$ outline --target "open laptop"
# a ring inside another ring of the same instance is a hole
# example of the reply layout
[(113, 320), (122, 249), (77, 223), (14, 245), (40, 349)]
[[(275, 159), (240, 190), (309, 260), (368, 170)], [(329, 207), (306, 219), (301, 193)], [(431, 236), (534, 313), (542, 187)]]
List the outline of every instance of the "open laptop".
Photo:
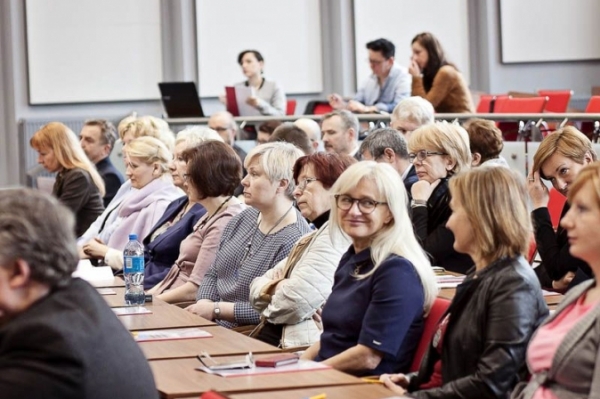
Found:
[(161, 94), (161, 98), (165, 111), (169, 118), (202, 117), (205, 116), (201, 106), (197, 89), (194, 82), (161, 82), (163, 83), (158, 83)]

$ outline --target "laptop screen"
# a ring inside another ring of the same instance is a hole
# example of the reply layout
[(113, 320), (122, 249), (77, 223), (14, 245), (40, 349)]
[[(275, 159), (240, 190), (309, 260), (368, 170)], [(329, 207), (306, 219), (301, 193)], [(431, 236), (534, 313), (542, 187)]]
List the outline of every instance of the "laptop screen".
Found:
[(161, 97), (164, 108), (169, 118), (200, 117), (204, 117), (204, 114), (200, 102), (199, 96), (194, 82), (165, 82), (161, 83), (158, 83), (161, 93)]

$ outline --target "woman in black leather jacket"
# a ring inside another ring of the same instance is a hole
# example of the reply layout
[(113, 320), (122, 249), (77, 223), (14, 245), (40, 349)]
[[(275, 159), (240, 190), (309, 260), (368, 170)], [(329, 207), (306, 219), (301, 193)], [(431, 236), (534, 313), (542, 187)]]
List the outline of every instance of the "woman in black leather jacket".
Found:
[(448, 180), (454, 175), (469, 168), (471, 164), (471, 156), (467, 132), (462, 127), (445, 123), (435, 123), (423, 126), (414, 131), (409, 138), (408, 147), (410, 152), (409, 157), (415, 168), (419, 181), (413, 184), (411, 191), (413, 200), (411, 202), (412, 213), (411, 217), (415, 233), (426, 253), (430, 254), (432, 265), (441, 266), (451, 271), (464, 273), (473, 266), (473, 262), (469, 256), (457, 252), (453, 247), (454, 239), (453, 234), (445, 225), (451, 213), (449, 205), (450, 197), (448, 190)]
[(475, 263), (475, 268), (457, 288), (456, 294), (448, 310), (441, 319), (431, 344), (416, 375), (381, 375), (382, 381), (395, 392), (417, 398), (505, 398), (525, 372), (525, 351), (532, 333), (548, 314), (537, 277), (522, 255), (527, 252), (531, 225), (527, 208), (528, 198), (526, 186), (522, 178), (510, 169), (492, 166), (484, 166), (454, 177), (450, 182), (452, 214), (446, 226), (455, 234), (454, 248), (459, 252), (469, 254)]

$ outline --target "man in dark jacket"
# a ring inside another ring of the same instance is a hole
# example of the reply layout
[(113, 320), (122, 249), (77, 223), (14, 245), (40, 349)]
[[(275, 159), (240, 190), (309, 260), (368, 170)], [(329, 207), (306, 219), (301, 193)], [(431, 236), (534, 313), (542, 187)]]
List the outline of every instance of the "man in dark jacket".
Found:
[(28, 189), (7, 189), (0, 192), (0, 396), (7, 399), (33, 397), (52, 399), (76, 399), (158, 398), (151, 370), (147, 361), (132, 337), (98, 293), (85, 281), (71, 277), (78, 260), (74, 231), (74, 219), (71, 212), (49, 195)]
[(113, 165), (109, 158), (117, 138), (116, 130), (113, 124), (107, 120), (99, 119), (94, 119), (86, 121), (80, 133), (80, 144), (87, 156), (95, 165), (105, 184), (105, 189), (106, 193), (103, 199), (105, 209), (115, 195), (124, 181), (122, 174)]

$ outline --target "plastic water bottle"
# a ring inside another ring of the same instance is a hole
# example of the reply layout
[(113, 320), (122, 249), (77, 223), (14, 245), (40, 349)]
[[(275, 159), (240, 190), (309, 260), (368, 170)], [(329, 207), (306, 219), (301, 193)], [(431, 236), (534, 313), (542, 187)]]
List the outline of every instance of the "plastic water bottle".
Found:
[(142, 244), (136, 239), (138, 238), (136, 234), (129, 234), (129, 241), (125, 247), (123, 252), (124, 258), (124, 273), (126, 289), (125, 292), (125, 304), (128, 306), (139, 306), (145, 304), (145, 297), (143, 284), (144, 282), (144, 249)]

